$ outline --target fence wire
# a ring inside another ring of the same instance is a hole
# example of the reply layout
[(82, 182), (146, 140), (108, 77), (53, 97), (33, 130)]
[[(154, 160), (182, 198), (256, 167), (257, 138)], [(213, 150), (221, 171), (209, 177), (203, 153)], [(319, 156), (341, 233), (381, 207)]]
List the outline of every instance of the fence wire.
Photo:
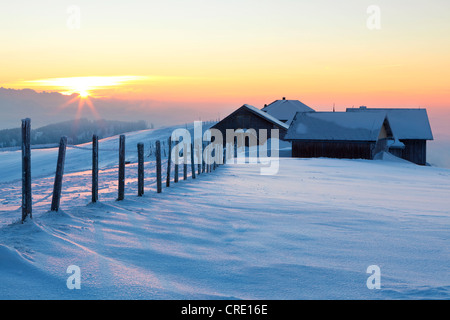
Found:
[[(146, 162), (144, 159), (145, 185), (154, 187), (157, 181), (156, 164), (156, 140), (150, 142), (144, 143), (144, 158), (148, 159)], [(162, 187), (167, 188), (166, 184), (168, 168), (168, 159), (171, 155), (171, 151), (166, 143), (166, 140), (161, 140), (161, 179)], [(187, 177), (193, 178), (190, 155), (189, 157), (190, 150), (187, 150), (188, 154), (186, 158), (180, 150), (179, 161), (178, 181), (184, 180), (184, 164), (187, 164)], [(33, 194), (33, 198), (39, 198), (36, 200), (31, 201), (33, 206), (39, 205), (49, 199), (53, 194), (53, 186), (51, 186), (49, 192), (38, 194)], [(132, 156), (132, 162), (130, 158), (126, 163), (136, 165), (138, 161), (137, 156), (138, 152), (137, 148), (128, 148), (125, 153), (128, 157)], [(91, 153), (93, 152), (92, 146), (82, 146), (69, 144), (65, 147)], [(104, 171), (119, 170), (119, 164), (115, 164), (109, 166), (99, 167), (99, 176), (103, 170)], [(99, 152), (115, 152), (119, 153), (119, 148), (102, 148), (98, 147)], [(170, 169), (172, 174), (170, 176), (171, 184), (174, 183), (174, 173), (175, 163), (172, 161)], [(0, 212), (8, 212), (20, 210), (22, 207), (21, 205), (16, 208), (5, 210), (0, 210)], [(109, 186), (102, 185), (98, 187), (98, 191), (110, 188)], [(50, 176), (39, 178), (37, 179), (47, 179), (52, 177)], [(102, 183), (110, 183), (116, 180), (109, 180)], [(194, 160), (198, 159), (197, 154), (194, 154)], [(197, 169), (197, 162), (194, 168), (195, 173)], [(14, 193), (21, 193), (17, 189)], [(137, 188), (138, 187), (133, 185), (132, 189)], [(130, 186), (126, 188), (130, 191)], [(75, 173), (80, 171), (72, 172), (70, 173)], [(136, 183), (137, 181), (137, 173), (136, 175)], [(82, 180), (79, 184), (83, 184)], [(131, 178), (126, 178), (127, 180)]]

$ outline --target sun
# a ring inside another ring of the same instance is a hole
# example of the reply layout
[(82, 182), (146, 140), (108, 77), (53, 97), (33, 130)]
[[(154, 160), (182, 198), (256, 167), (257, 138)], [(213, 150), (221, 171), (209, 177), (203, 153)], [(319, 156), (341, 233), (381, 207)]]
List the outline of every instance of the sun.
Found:
[(69, 92), (75, 93), (79, 95), (80, 98), (88, 98), (91, 94), (90, 92), (92, 87), (87, 83), (83, 81), (75, 81), (67, 87), (69, 87)]
[(78, 89), (80, 90), (76, 90), (80, 97), (82, 98), (86, 98), (90, 96), (90, 94), (88, 90), (84, 89)]
[(86, 77), (77, 77), (57, 78), (23, 81), (28, 86), (32, 86), (46, 89), (55, 90), (61, 94), (68, 95), (76, 94), (80, 99), (86, 99), (89, 97), (96, 97), (98, 90), (109, 88), (120, 87), (126, 83), (149, 79), (145, 76), (88, 76)]

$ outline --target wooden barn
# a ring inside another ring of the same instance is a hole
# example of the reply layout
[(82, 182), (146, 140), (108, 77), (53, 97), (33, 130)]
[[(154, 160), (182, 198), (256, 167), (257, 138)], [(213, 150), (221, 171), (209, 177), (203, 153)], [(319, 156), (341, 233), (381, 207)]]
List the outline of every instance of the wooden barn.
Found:
[(277, 100), (269, 104), (264, 106), (261, 110), (269, 114), (280, 121), (287, 124), (289, 126), (291, 123), (297, 112), (314, 112), (315, 110), (309, 107), (300, 101), (298, 100), (287, 100), (284, 96), (281, 100)]
[[(271, 129), (279, 129), (279, 138), (283, 139), (288, 129), (288, 125), (282, 122), (268, 114), (253, 106), (245, 104), (236, 110), (212, 127), (212, 128), (220, 130), (223, 136), (224, 141), (223, 142), (226, 146), (226, 129), (232, 129), (234, 130), (241, 129), (245, 130), (250, 129), (254, 129), (258, 135), (260, 129), (267, 129), (267, 138), (271, 139)], [(259, 144), (259, 137), (257, 136), (257, 140)]]
[(292, 142), (292, 156), (304, 158), (322, 157), (335, 158), (362, 159), (373, 159), (376, 154), (387, 150), (389, 146), (393, 147), (401, 147), (392, 130), (389, 119), (385, 113), (328, 112), (305, 112), (301, 113), (297, 113), (284, 139)]
[(426, 109), (406, 109), (394, 108), (390, 109), (384, 108), (371, 108), (361, 107), (359, 108), (348, 108), (347, 112), (360, 112), (369, 113), (380, 112), (385, 113), (388, 117), (393, 131), (395, 135), (404, 146), (403, 148), (390, 148), (389, 152), (399, 157), (419, 165), (426, 165), (427, 161), (427, 140), (433, 140), (433, 136)]

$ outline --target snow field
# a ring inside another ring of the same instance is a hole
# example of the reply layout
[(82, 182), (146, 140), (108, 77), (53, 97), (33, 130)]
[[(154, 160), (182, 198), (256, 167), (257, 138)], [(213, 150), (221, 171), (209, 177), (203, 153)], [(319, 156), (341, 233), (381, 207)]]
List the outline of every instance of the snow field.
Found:
[[(126, 156), (133, 161), (127, 167), (126, 196), (124, 201), (115, 201), (117, 172), (114, 166), (117, 156), (104, 157), (100, 177), (100, 203), (90, 205), (90, 152), (67, 154), (68, 165), (64, 179), (60, 213), (49, 212), (51, 197), (38, 202), (34, 208), (34, 218), (23, 224), (19, 223), (20, 204), (20, 184), (3, 178), (0, 190), (0, 220), (4, 221), (0, 227), (0, 298), (7, 299), (336, 299), (448, 299), (450, 295), (449, 208), (450, 170), (389, 161), (281, 158), (279, 174), (272, 176), (261, 176), (258, 165), (226, 165), (209, 174), (203, 174), (195, 180), (181, 181), (157, 194), (154, 185), (154, 160), (146, 159), (146, 192), (143, 198), (137, 198), (137, 169), (131, 154)], [(381, 270), (381, 290), (368, 290), (366, 268), (377, 264)], [(69, 265), (78, 265), (81, 271), (81, 290), (69, 290), (66, 285)], [(53, 179), (50, 166), (47, 173), (35, 179), (34, 191), (41, 196), (51, 189)], [(152, 132), (127, 134), (127, 143), (136, 143), (153, 136)], [(12, 177), (13, 162), (9, 167), (2, 166), (2, 172)], [(42, 160), (42, 166), (33, 162), (35, 167), (47, 170)], [(0, 160), (13, 158), (0, 153)], [(110, 138), (113, 149), (116, 138)], [(106, 141), (99, 146), (108, 148)], [(160, 132), (161, 136), (168, 136), (167, 132)]]

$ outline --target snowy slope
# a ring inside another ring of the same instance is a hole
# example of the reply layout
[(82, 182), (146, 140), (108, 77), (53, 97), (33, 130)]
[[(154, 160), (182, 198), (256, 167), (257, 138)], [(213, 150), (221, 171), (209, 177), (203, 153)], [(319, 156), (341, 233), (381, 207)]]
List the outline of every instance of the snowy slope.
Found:
[[(137, 198), (136, 166), (134, 162), (127, 166), (126, 199), (120, 202), (115, 201), (117, 189), (116, 152), (104, 151), (100, 183), (100, 203), (88, 204), (90, 196), (90, 153), (80, 149), (73, 149), (67, 154), (68, 168), (63, 184), (62, 210), (57, 213), (48, 213), (50, 198), (38, 199), (52, 190), (55, 153), (47, 150), (33, 151), (33, 163), (36, 173), (33, 190), (36, 194), (33, 219), (22, 224), (17, 221), (20, 216), (20, 187), (12, 154), (0, 153), (2, 180), (0, 187), (0, 298), (25, 299), (172, 299), (197, 298), (216, 299), (231, 298), (254, 299), (393, 299), (450, 298), (450, 216), (448, 195), (450, 191), (450, 170), (386, 161), (315, 159), (281, 159), (279, 174), (272, 176), (260, 176), (258, 165), (226, 165), (195, 180), (181, 181), (157, 195), (154, 185), (154, 157), (146, 158), (146, 192), (143, 198)], [(168, 136), (168, 129), (128, 134), (127, 141), (134, 144)], [(70, 290), (66, 288), (67, 268), (72, 264), (81, 268), (81, 290)], [(366, 268), (377, 264), (381, 269), (381, 290), (368, 290)], [(101, 141), (100, 148), (113, 149), (117, 147), (117, 137)], [(127, 158), (133, 161), (134, 151), (130, 149)], [(51, 165), (46, 165), (46, 159), (52, 159)]]
[[(86, 186), (91, 184), (92, 143), (88, 143), (75, 146), (69, 145), (66, 151), (63, 188), (69, 197), (63, 197), (62, 201), (72, 202), (82, 196), (84, 201), (78, 203), (85, 203), (84, 199), (89, 199), (88, 193), (90, 192)], [(21, 150), (0, 152), (0, 227), (6, 220), (2, 217), (21, 205)], [(193, 135), (193, 124), (188, 126), (183, 125), (138, 131), (125, 134), (126, 138), (126, 161), (132, 162), (128, 167), (137, 171), (137, 143), (144, 143), (145, 160), (147, 164), (146, 171), (148, 175), (155, 174), (155, 140), (161, 140), (162, 155), (165, 162), (168, 151), (167, 140), (173, 130), (180, 128), (187, 128)], [(32, 169), (32, 176), (33, 206), (46, 205), (51, 201), (52, 190), (58, 152), (58, 148), (31, 149)], [(99, 182), (100, 194), (114, 198), (111, 188), (117, 188), (117, 174), (119, 135), (99, 140), (99, 163), (100, 173)], [(126, 173), (130, 178), (125, 183), (131, 183), (135, 175)], [(203, 123), (203, 130), (208, 129), (212, 123)]]
[[(175, 128), (185, 128), (185, 125), (172, 127), (166, 127), (159, 129), (152, 129), (134, 132), (125, 134), (126, 138), (126, 159), (132, 161), (137, 161), (137, 143), (144, 143), (147, 151), (150, 143), (154, 143), (157, 140), (164, 140), (167, 147), (167, 139)], [(58, 148), (48, 148), (44, 149), (32, 149), (32, 177), (34, 178), (53, 175), (55, 171)], [(73, 147), (69, 147), (66, 152), (65, 172), (78, 172), (78, 171), (91, 168), (91, 143), (86, 143)], [(21, 179), (21, 150), (0, 152), (1, 166), (0, 183), (13, 181)], [(99, 167), (103, 168), (117, 164), (118, 158), (118, 136), (114, 136), (100, 141), (99, 152)], [(192, 124), (188, 129), (192, 130)]]

